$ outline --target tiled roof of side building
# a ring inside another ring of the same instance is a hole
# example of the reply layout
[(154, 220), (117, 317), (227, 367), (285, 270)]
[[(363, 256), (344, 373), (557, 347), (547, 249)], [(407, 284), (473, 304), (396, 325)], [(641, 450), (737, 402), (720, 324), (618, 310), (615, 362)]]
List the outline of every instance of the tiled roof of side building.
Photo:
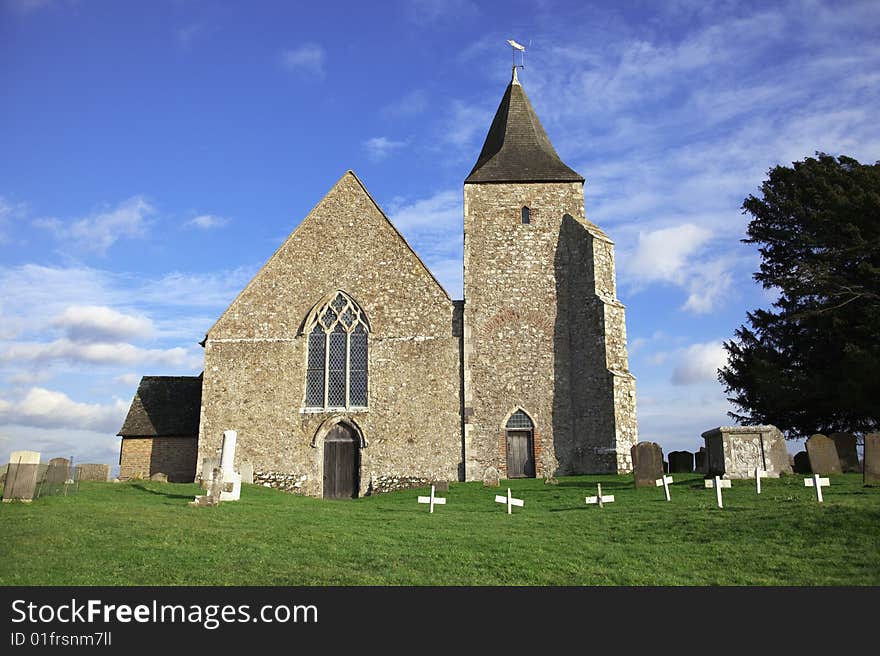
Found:
[(201, 400), (202, 376), (144, 376), (141, 380), (121, 429), (117, 435), (124, 437), (198, 436)]

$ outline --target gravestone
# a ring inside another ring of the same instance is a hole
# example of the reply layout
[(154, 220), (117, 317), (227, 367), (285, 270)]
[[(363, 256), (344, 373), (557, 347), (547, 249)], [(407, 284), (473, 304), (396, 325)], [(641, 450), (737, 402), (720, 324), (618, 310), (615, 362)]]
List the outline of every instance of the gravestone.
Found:
[(213, 476), (213, 471), (220, 466), (220, 459), (217, 457), (207, 457), (202, 459), (202, 466), (199, 478), (199, 485), (204, 489), (209, 489)]
[(791, 468), (783, 435), (775, 426), (769, 425), (759, 426), (736, 426), (720, 427), (704, 432), (702, 436), (706, 442), (707, 464), (706, 473), (710, 476), (718, 475), (730, 479), (747, 479), (753, 477), (755, 469), (760, 468), (766, 471), (769, 477), (778, 478), (782, 473), (791, 474)]
[(698, 451), (694, 453), (694, 458), (695, 462), (694, 471), (700, 473), (706, 473), (706, 451), (705, 447), (700, 447)]
[(79, 471), (81, 481), (95, 481), (108, 482), (110, 479), (110, 465), (106, 464), (99, 464), (90, 463), (79, 465), (77, 468)]
[(806, 451), (801, 451), (794, 455), (793, 460), (793, 472), (801, 474), (807, 474), (812, 473), (808, 455)]
[(437, 492), (448, 492), (449, 488), (449, 481), (445, 480), (438, 480), (431, 483)]
[(157, 472), (150, 476), (150, 480), (156, 482), (168, 482), (168, 478), (167, 474), (161, 472)]
[(241, 483), (253, 484), (254, 480), (254, 467), (252, 463), (242, 463), (239, 468), (239, 473), (241, 477)]
[(28, 503), (33, 499), (38, 475), (40, 453), (32, 451), (13, 451), (10, 456), (10, 460), (7, 470), (7, 476), (3, 493), (3, 501), (8, 502), (17, 499)]
[(880, 433), (871, 433), (866, 435), (864, 447), (863, 479), (864, 485), (880, 485)]
[(672, 473), (692, 473), (694, 470), (694, 454), (688, 451), (673, 451), (668, 454), (669, 472)]
[(49, 485), (63, 485), (71, 476), (71, 461), (65, 458), (60, 457), (51, 459), (48, 464), (45, 477), (45, 483)]
[(631, 447), (631, 456), (633, 464), (633, 473), (636, 487), (654, 487), (656, 480), (664, 475), (662, 448), (658, 444), (651, 442), (639, 442)]
[(860, 465), (856, 445), (856, 440), (855, 436), (849, 433), (832, 433), (829, 437), (834, 442), (838, 455), (842, 472), (847, 473), (860, 471)]
[(487, 467), (483, 474), (483, 487), (500, 487), (500, 476), (499, 472), (496, 468), (492, 467)]
[(811, 470), (814, 474), (837, 474), (841, 473), (840, 461), (835, 444), (830, 438), (820, 434), (815, 434), (806, 441), (806, 449), (809, 459)]

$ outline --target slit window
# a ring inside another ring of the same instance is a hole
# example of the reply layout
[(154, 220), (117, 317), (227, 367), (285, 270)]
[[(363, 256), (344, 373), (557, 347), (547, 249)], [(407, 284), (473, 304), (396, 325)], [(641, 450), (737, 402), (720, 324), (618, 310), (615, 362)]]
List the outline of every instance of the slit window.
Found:
[(531, 223), (531, 212), (529, 206), (523, 206), (521, 210), (521, 218), (522, 224), (526, 225)]

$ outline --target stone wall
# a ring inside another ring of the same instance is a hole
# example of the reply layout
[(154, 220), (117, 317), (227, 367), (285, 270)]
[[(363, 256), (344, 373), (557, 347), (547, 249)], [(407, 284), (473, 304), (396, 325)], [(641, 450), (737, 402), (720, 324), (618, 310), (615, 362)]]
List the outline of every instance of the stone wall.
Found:
[[(323, 496), (323, 436), (334, 422), (346, 421), (363, 436), (360, 457), (360, 494), (365, 495), (373, 478), (399, 471), (419, 477), (457, 480), (461, 460), (459, 338), (453, 333), (454, 305), (449, 297), (380, 210), (351, 171), (343, 176), (289, 237), (210, 330), (206, 342), (198, 459), (215, 455), (224, 429), (238, 431), (236, 462), (253, 462), (256, 471), (296, 473), (302, 494)], [(302, 333), (306, 319), (316, 304), (333, 290), (344, 290), (366, 311), (370, 324), (368, 409), (317, 413), (304, 408), (307, 337)]]
[[(634, 379), (628, 371), (624, 308), (615, 297), (613, 245), (600, 229), (584, 219), (583, 187), (582, 183), (465, 184), (464, 426), (464, 445), (467, 480), (479, 480), (489, 466), (506, 474), (505, 419), (516, 406), (528, 412), (535, 425), (536, 476), (605, 472), (623, 473), (631, 470), (629, 449), (637, 440)], [(531, 208), (531, 223), (524, 225), (521, 221), (521, 207)]]
[(168, 477), (169, 482), (193, 482), (196, 473), (197, 439), (193, 437), (150, 437), (146, 438), (122, 438), (119, 477), (121, 481), (131, 478), (147, 478), (157, 473), (165, 473)]

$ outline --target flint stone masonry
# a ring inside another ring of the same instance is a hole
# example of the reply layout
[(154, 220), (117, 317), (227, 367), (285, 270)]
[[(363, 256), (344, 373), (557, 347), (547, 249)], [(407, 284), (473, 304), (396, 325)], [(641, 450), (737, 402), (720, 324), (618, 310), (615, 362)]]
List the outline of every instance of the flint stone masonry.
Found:
[(728, 479), (746, 479), (753, 478), (756, 467), (767, 472), (768, 477), (776, 478), (783, 474), (791, 474), (792, 471), (783, 435), (774, 425), (740, 426), (714, 428), (701, 434), (706, 444), (708, 476), (722, 476)]
[(871, 433), (865, 436), (864, 451), (864, 466), (863, 481), (865, 485), (880, 485), (880, 433)]
[(80, 481), (93, 481), (110, 482), (110, 465), (104, 464), (87, 463), (76, 466), (79, 472)]
[(305, 474), (288, 473), (254, 470), (254, 484), (281, 490), (287, 492), (300, 494), (304, 493), (303, 487), (309, 477)]
[(662, 478), (664, 474), (664, 465), (662, 449), (658, 444), (651, 442), (640, 442), (631, 448), (634, 478), (636, 487), (655, 487), (657, 479)]
[[(361, 433), (359, 495), (367, 494), (371, 472), (403, 472), (412, 477), (458, 479), (461, 459), (459, 338), (453, 333), (454, 303), (378, 207), (356, 176), (348, 171), (293, 232), (209, 331), (205, 343), (205, 360), (198, 460), (215, 453), (223, 430), (234, 426), (238, 433), (237, 462), (252, 462), (257, 472), (282, 472), (305, 476), (296, 490), (311, 496), (323, 495), (323, 438), (333, 422), (344, 421)], [(370, 321), (368, 409), (332, 412), (305, 412), (304, 402), (307, 341), (303, 324), (314, 307), (335, 290), (345, 291), (360, 305)]]
[(390, 492), (400, 490), (425, 487), (431, 485), (432, 481), (428, 478), (405, 476), (383, 475), (374, 478), (370, 489), (370, 494), (377, 494)]
[(849, 433), (832, 433), (829, 437), (834, 443), (839, 457), (841, 469), (844, 473), (861, 471), (859, 459), (856, 446), (856, 437)]
[[(631, 471), (630, 447), (636, 442), (635, 379), (628, 371), (624, 307), (616, 298), (613, 244), (599, 228), (585, 219), (582, 182), (548, 182), (544, 183), (466, 184), (464, 194), (465, 233), (464, 248), (464, 376), (466, 413), (464, 443), (467, 480), (480, 480), (486, 467), (495, 467), (504, 478), (507, 472), (505, 419), (516, 406), (523, 409), (534, 422), (534, 450), (536, 477), (588, 473), (626, 473)], [(524, 206), (531, 208), (531, 223), (521, 223), (521, 211)]]
[(816, 434), (807, 439), (805, 444), (809, 459), (811, 470), (814, 474), (826, 475), (831, 474), (838, 474), (842, 473), (837, 449), (833, 441), (829, 438), (821, 434)]

